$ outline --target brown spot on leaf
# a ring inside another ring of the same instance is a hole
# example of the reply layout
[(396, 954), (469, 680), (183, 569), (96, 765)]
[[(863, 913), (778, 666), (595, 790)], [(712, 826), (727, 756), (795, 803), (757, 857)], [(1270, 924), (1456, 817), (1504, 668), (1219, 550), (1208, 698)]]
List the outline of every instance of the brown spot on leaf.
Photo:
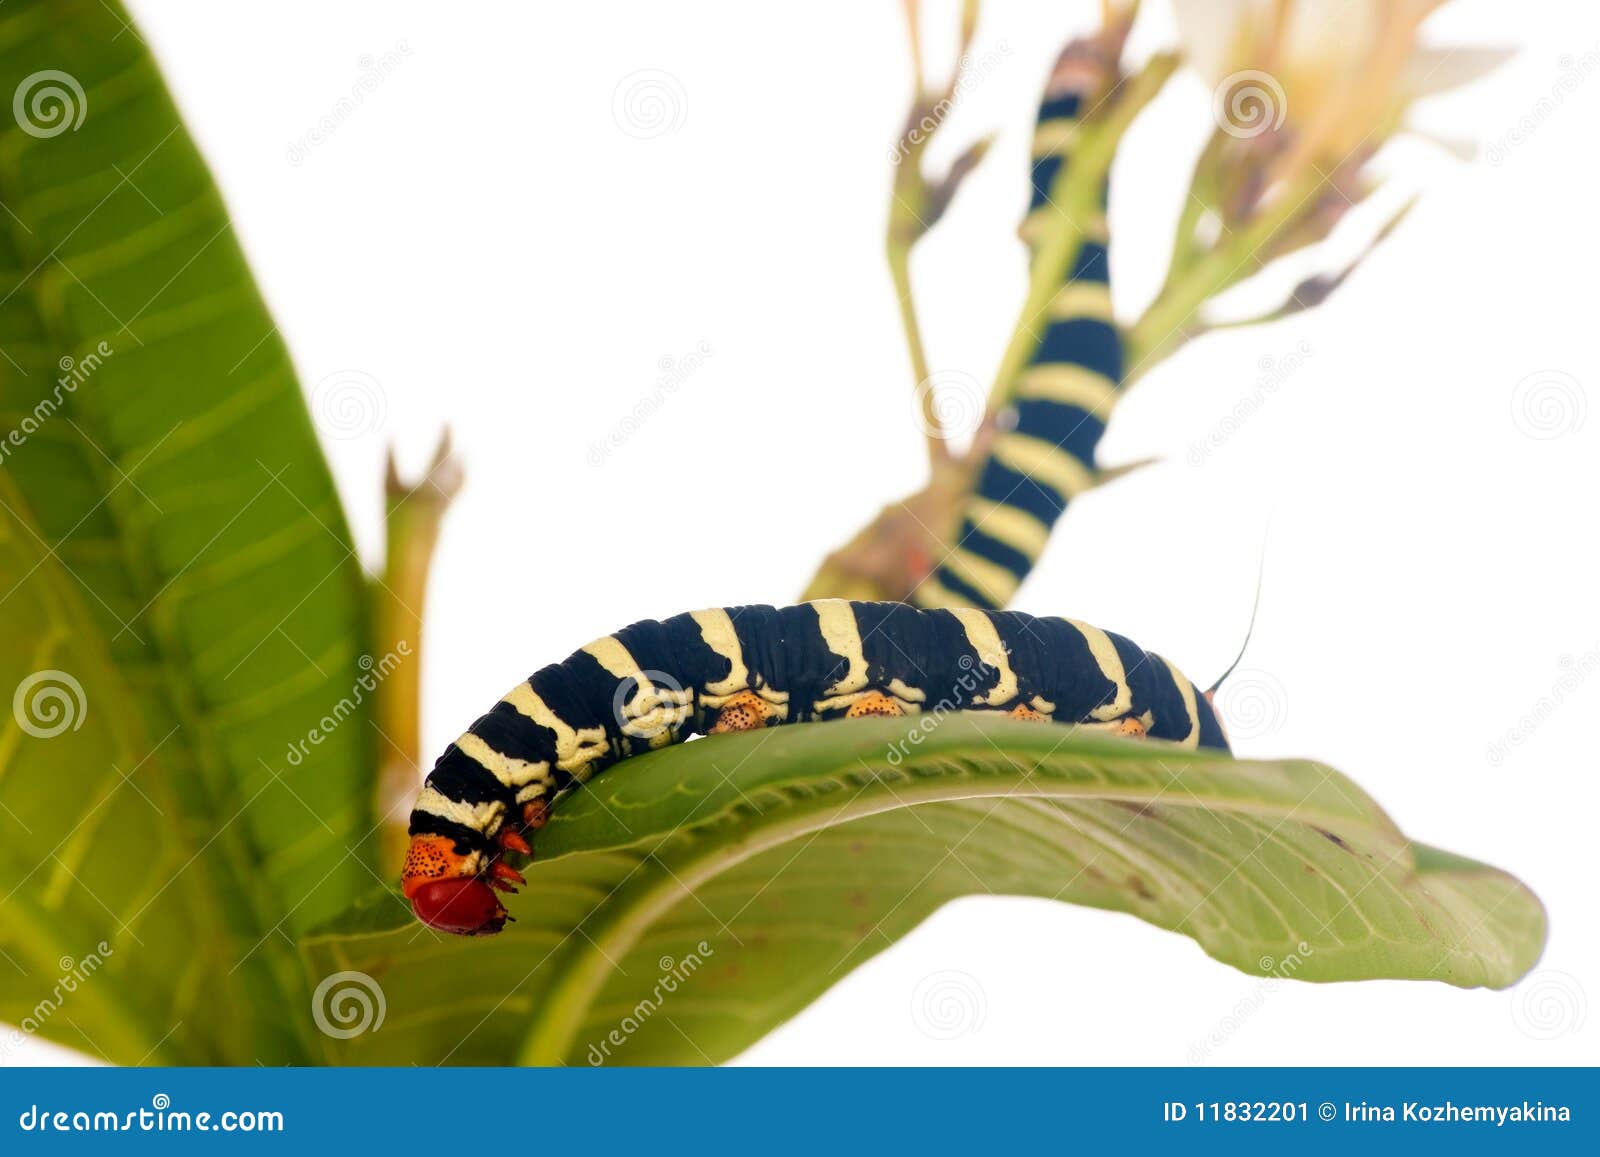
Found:
[(1324, 829), (1319, 828), (1315, 828), (1318, 834), (1342, 849), (1347, 851), (1351, 850), (1349, 846), (1344, 840), (1334, 833)]

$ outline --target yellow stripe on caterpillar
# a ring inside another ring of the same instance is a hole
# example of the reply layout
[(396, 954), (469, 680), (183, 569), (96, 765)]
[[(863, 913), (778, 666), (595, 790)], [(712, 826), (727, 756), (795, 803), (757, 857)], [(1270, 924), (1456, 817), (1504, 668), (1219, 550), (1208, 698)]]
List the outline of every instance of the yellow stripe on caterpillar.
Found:
[(1049, 304), (1049, 315), (1052, 319), (1063, 320), (1085, 317), (1110, 323), (1114, 322), (1112, 297), (1109, 285), (1104, 282), (1090, 281), (1069, 281), (1061, 287)]
[(1117, 690), (1113, 699), (1090, 712), (1097, 719), (1110, 721), (1126, 715), (1132, 704), (1132, 695), (1123, 662), (1113, 642), (1105, 632), (1084, 622), (1064, 618), (1060, 621), (1067, 623), (1084, 637), (1092, 657), (1104, 677), (1115, 685)]
[(1017, 397), (1052, 401), (1075, 406), (1088, 412), (1103, 416), (1116, 399), (1117, 385), (1109, 377), (1084, 367), (1066, 363), (1048, 363), (1028, 367), (1019, 377), (1016, 393)]
[(993, 689), (973, 697), (973, 705), (979, 707), (1008, 704), (1018, 696), (1019, 681), (1010, 664), (1009, 655), (989, 615), (983, 611), (967, 608), (953, 608), (949, 611), (961, 622), (969, 643), (982, 663), (1000, 672)]
[(610, 752), (604, 727), (574, 728), (557, 716), (525, 680), (507, 694), (502, 700), (535, 723), (554, 732), (558, 768), (571, 774), (581, 782), (592, 772), (592, 765)]
[(505, 811), (505, 804), (500, 800), (478, 803), (472, 803), (452, 800), (432, 786), (424, 786), (414, 806), (414, 812), (419, 812), (470, 828), (478, 832), (488, 832), (497, 826)]
[(1188, 734), (1179, 742), (1182, 746), (1193, 749), (1198, 747), (1201, 727), (1196, 700), (1195, 688), (1191, 681), (1168, 660), (1160, 656), (1155, 656), (1165, 665), (1182, 697), (1190, 726)]
[(1036, 517), (1018, 508), (973, 495), (966, 503), (965, 512), (968, 519), (985, 534), (1006, 544), (1032, 560), (1036, 560), (1048, 541), (1050, 529)]
[(996, 439), (992, 454), (1006, 467), (1053, 488), (1066, 499), (1090, 490), (1096, 484), (1093, 472), (1082, 462), (1053, 444), (1024, 434), (1009, 432)]
[(937, 572), (929, 572), (916, 586), (909, 597), (919, 605), (928, 608), (950, 608), (965, 605), (969, 600), (961, 598), (939, 581), (936, 576)]
[(727, 611), (719, 607), (691, 612), (691, 617), (700, 629), (701, 638), (711, 650), (729, 662), (730, 670), (726, 679), (707, 683), (702, 690), (701, 701), (705, 707), (720, 707), (731, 696), (749, 688), (749, 673), (743, 659), (742, 650), (733, 622)]
[(816, 611), (823, 640), (832, 653), (846, 660), (847, 667), (842, 677), (823, 692), (825, 700), (861, 692), (867, 688), (868, 670), (858, 623), (849, 602), (842, 599), (817, 600), (811, 604)]
[(532, 762), (507, 756), (495, 750), (479, 736), (469, 731), (457, 739), (456, 745), (462, 753), (489, 771), (496, 779), (507, 787), (520, 788), (532, 783), (554, 784), (549, 763), (545, 761)]
[[(667, 746), (672, 740), (672, 730), (686, 722), (693, 713), (693, 690), (661, 685), (651, 678), (652, 672), (644, 671), (623, 643), (614, 636), (606, 636), (583, 647), (582, 651), (590, 655), (610, 674), (619, 680), (619, 702), (614, 705), (622, 732), (634, 738), (645, 738), (651, 747)], [(621, 689), (631, 683), (631, 690), (624, 701), (620, 700)]]
[(1010, 570), (998, 564), (957, 547), (946, 557), (944, 565), (998, 607), (1008, 603), (1020, 585), (1020, 579)]

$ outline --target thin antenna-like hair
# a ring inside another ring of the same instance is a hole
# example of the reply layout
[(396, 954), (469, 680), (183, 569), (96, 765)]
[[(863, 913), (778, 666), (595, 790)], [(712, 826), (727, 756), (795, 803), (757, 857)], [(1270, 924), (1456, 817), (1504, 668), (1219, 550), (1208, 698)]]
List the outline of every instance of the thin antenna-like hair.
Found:
[(1237, 669), (1249, 646), (1257, 619), (1263, 586), (1266, 548), (1266, 539), (1264, 534), (1261, 550), (1258, 559), (1258, 571), (1255, 592), (1246, 634), (1235, 657), (1223, 672), (1204, 693), (1208, 699), (1215, 694), (1225, 680)]

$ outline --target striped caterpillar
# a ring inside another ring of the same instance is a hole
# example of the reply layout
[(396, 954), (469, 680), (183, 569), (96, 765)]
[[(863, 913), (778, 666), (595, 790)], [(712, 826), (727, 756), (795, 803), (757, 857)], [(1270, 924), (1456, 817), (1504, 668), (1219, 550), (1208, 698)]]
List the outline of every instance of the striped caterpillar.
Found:
[(618, 760), (689, 738), (797, 722), (955, 710), (974, 710), (1168, 740), (1186, 748), (1229, 748), (1207, 698), (1171, 664), (1120, 636), (1063, 618), (967, 609), (922, 610), (903, 604), (824, 600), (782, 608), (755, 606), (711, 609), (640, 622), (596, 641), (517, 685), (449, 747), (433, 766), (412, 814), (401, 888), (419, 919), (438, 929), (465, 934), (498, 933), (508, 917), (495, 891), (514, 891), (524, 878), (502, 859), (507, 851), (531, 855), (524, 833), (543, 825), (557, 794), (582, 784)]
[[(948, 557), (918, 585), (912, 599), (924, 607), (968, 606), (997, 608), (1007, 604), (1037, 560), (1069, 500), (1096, 484), (1095, 451), (1105, 429), (1104, 414), (1115, 401), (1123, 377), (1123, 347), (1111, 310), (1104, 188), (1095, 220), (1076, 223), (1085, 235), (1069, 275), (1049, 305), (1044, 334), (1015, 388), (1013, 427), (997, 435), (961, 513), (961, 526)], [(1083, 103), (1102, 88), (1109, 66), (1093, 42), (1074, 42), (1064, 51), (1047, 86), (1036, 124), (1030, 209), (1020, 232), (1033, 247), (1058, 211), (1051, 200), (1073, 145)]]

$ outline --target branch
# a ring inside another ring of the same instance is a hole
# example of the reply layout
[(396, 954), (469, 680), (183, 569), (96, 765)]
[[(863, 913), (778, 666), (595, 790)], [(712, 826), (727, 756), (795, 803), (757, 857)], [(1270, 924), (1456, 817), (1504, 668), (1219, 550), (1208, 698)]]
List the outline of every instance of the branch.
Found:
[(381, 744), (375, 802), (380, 834), (379, 859), (386, 873), (397, 874), (406, 849), (409, 811), (421, 782), (421, 747), (420, 718), (422, 613), (426, 603), (427, 583), (442, 519), (462, 485), (462, 472), (446, 429), (425, 475), (414, 483), (399, 478), (391, 446), (386, 467), (386, 561), (382, 577), (375, 580), (373, 636), (377, 647), (406, 656), (377, 685), (374, 713)]

